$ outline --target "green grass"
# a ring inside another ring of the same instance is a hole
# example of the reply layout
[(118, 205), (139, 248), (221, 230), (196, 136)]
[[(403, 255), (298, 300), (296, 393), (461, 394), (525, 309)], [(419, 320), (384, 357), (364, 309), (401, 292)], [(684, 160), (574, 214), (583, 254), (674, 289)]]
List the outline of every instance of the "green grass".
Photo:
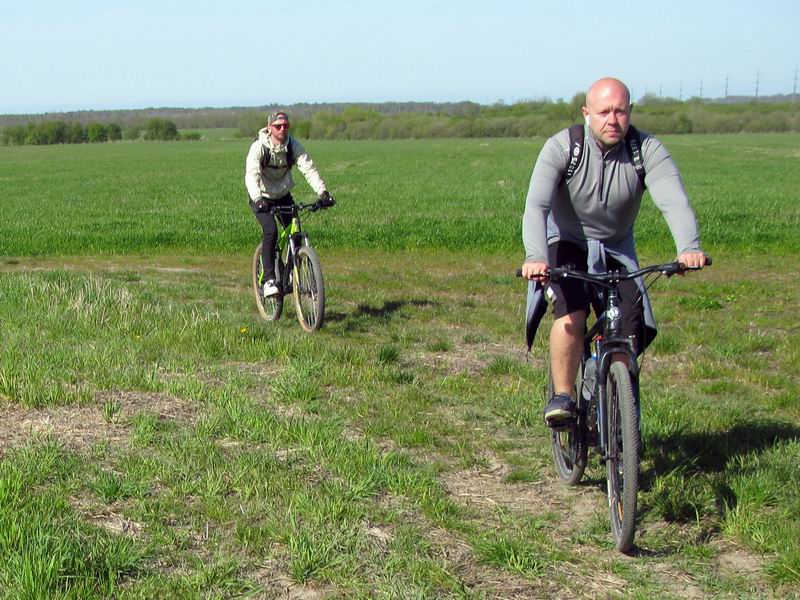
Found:
[[(39, 147), (0, 147), (0, 181), (3, 189), (5, 217), (0, 225), (0, 255), (104, 254), (239, 253), (252, 246), (255, 223), (247, 206), (242, 167), (250, 140), (233, 140), (223, 132), (199, 143), (130, 143)], [(340, 204), (319, 220), (314, 239), (320, 248), (401, 249), (440, 249), (520, 252), (519, 229), (531, 168), (543, 140), (491, 140), (311, 141), (307, 146)], [(678, 163), (695, 204), (706, 242), (725, 252), (767, 251), (787, 255), (800, 245), (800, 209), (795, 201), (800, 175), (792, 166), (800, 147), (796, 134), (666, 137), (665, 142)], [(672, 245), (663, 220), (650, 202), (645, 202), (636, 232), (642, 249), (660, 252)], [(299, 196), (309, 200), (309, 188), (299, 181)]]
[[(524, 286), (511, 275), (522, 254), (518, 225), (536, 141), (314, 143), (316, 159), (342, 190), (340, 206), (307, 222), (325, 269), (328, 321), (317, 335), (302, 334), (290, 308), (278, 324), (260, 323), (248, 290), (249, 251), (258, 233), (240, 193), (244, 143), (222, 140), (188, 144), (111, 144), (103, 148), (55, 148), (51, 171), (66, 185), (47, 189), (34, 167), (38, 148), (0, 148), (0, 182), (13, 192), (2, 228), (5, 259), (0, 277), (0, 390), (4, 418), (0, 431), (0, 597), (17, 598), (281, 597), (289, 586), (331, 597), (502, 597), (514, 589), (520, 597), (582, 596), (683, 597), (686, 581), (706, 596), (790, 597), (800, 591), (798, 368), (798, 284), (792, 270), (797, 256), (797, 208), (789, 202), (796, 176), (789, 166), (798, 143), (788, 136), (668, 138), (686, 176), (715, 265), (699, 274), (657, 283), (653, 296), (662, 333), (644, 363), (642, 508), (634, 558), (619, 557), (610, 545), (602, 469), (593, 455), (584, 485), (570, 491), (555, 480), (541, 410), (546, 335), (525, 356), (522, 329)], [(673, 250), (655, 215), (644, 214), (639, 235), (644, 261), (666, 260)], [(109, 162), (126, 165), (128, 211), (103, 204), (118, 191), (103, 188)], [(59, 220), (26, 208), (35, 196), (56, 203)], [(396, 172), (398, 163), (428, 174), (426, 185)], [(741, 210), (752, 227), (744, 233), (724, 221)], [(81, 179), (86, 182), (86, 205), (66, 201)], [(762, 178), (782, 161), (784, 178)], [(415, 226), (417, 217), (429, 220), (437, 235)], [(472, 199), (455, 200), (460, 188)], [(159, 227), (170, 234), (156, 242)]]
[[(136, 575), (147, 556), (147, 547), (135, 544), (132, 540), (99, 530), (79, 517), (69, 505), (66, 497), (75, 488), (70, 476), (87, 465), (51, 441), (33, 441), (31, 445), (16, 449), (5, 455), (0, 467), (0, 558), (4, 567), (0, 570), (0, 587), (8, 597), (43, 598), (58, 596), (78, 598), (113, 597), (121, 581)], [(32, 488), (40, 489), (32, 494)]]

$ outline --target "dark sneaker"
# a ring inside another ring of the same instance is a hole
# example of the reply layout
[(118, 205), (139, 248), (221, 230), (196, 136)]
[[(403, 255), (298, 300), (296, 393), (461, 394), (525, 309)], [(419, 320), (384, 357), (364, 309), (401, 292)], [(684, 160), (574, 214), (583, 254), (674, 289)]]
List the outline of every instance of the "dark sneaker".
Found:
[(562, 424), (575, 418), (576, 412), (576, 405), (569, 395), (564, 393), (558, 393), (553, 396), (547, 405), (544, 410), (544, 418), (546, 423), (550, 426)]

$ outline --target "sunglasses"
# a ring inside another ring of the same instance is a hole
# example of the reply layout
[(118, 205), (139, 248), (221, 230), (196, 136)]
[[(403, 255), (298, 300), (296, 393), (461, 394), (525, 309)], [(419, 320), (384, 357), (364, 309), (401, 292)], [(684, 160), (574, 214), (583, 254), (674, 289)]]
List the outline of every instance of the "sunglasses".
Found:
[(289, 128), (289, 124), (288, 122), (286, 123), (275, 123), (270, 126), (274, 128), (280, 130)]

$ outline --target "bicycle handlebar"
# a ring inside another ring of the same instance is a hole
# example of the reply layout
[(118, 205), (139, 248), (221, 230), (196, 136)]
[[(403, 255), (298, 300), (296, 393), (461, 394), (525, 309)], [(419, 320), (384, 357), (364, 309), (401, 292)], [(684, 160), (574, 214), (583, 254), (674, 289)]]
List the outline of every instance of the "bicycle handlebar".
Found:
[(276, 205), (269, 206), (264, 212), (268, 212), (274, 214), (278, 214), (291, 215), (305, 211), (312, 212), (329, 208), (335, 204), (326, 203), (322, 200), (318, 200), (312, 203), (306, 204)]
[[(608, 284), (629, 280), (651, 273), (660, 272), (669, 277), (677, 273), (698, 270), (703, 267), (687, 267), (682, 263), (676, 262), (648, 266), (632, 272), (616, 270), (594, 274), (583, 271), (576, 270), (573, 264), (562, 267), (549, 268), (545, 273), (545, 277), (551, 279), (565, 279), (571, 277), (593, 283)], [(707, 256), (705, 266), (712, 266), (712, 258)], [(522, 278), (522, 269), (517, 269), (516, 276)]]

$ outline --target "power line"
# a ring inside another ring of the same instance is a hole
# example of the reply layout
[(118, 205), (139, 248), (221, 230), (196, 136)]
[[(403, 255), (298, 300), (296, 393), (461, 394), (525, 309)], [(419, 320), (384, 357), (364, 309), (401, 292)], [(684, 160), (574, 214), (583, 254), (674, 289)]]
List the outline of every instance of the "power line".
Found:
[(788, 64), (783, 66), (786, 76), (780, 77), (779, 72), (768, 68), (762, 78), (761, 68), (757, 67), (750, 84), (751, 88), (747, 89), (747, 75), (736, 71), (732, 77), (728, 70), (718, 81), (712, 73), (712, 81), (707, 84), (705, 74), (698, 76), (693, 85), (690, 80), (684, 90), (683, 77), (677, 81), (655, 84), (652, 80), (648, 83), (641, 82), (640, 85), (644, 85), (644, 95), (661, 98), (672, 98), (680, 102), (687, 100), (738, 102), (745, 100), (762, 102), (764, 101), (775, 102), (779, 101), (800, 103), (800, 62), (797, 62), (793, 70)]

